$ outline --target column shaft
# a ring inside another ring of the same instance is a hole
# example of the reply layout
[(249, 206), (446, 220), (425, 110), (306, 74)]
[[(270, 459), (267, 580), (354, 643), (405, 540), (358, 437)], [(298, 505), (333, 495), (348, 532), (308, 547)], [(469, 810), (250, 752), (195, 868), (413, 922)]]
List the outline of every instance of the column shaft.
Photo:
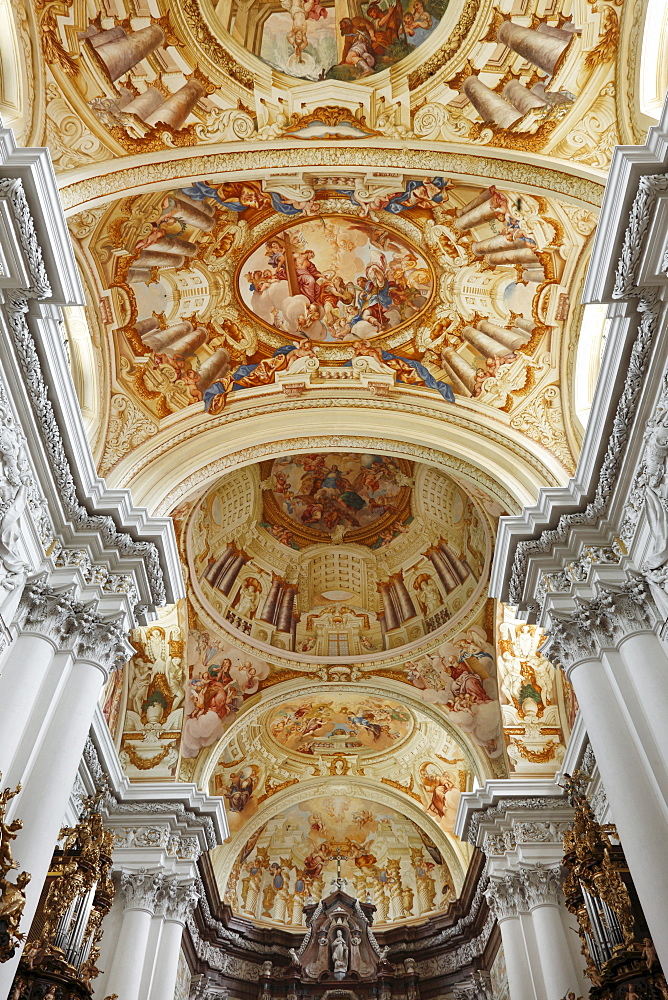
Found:
[(431, 549), (428, 553), (429, 558), (436, 570), (440, 579), (444, 586), (447, 595), (458, 586), (460, 582), (455, 575), (444, 553), (437, 549)]
[(294, 603), (295, 589), (292, 585), (286, 585), (282, 597), (277, 617), (277, 627), (279, 631), (289, 633), (292, 629), (292, 623)]
[(497, 32), (498, 40), (539, 68), (543, 70), (551, 76), (556, 70), (565, 51), (570, 43), (570, 39), (556, 38), (549, 34), (518, 25), (506, 20), (499, 28)]
[(503, 128), (508, 128), (521, 118), (522, 114), (502, 97), (483, 83), (475, 75), (467, 78), (462, 85), (462, 91), (479, 113), (483, 121), (497, 124)]
[(668, 674), (668, 657), (664, 645), (652, 631), (630, 635), (619, 643), (619, 650), (630, 682), (637, 692), (641, 710), (645, 717), (661, 759), (656, 779), (664, 784), (664, 792), (668, 793), (666, 782), (668, 771), (668, 685), (666, 681)]
[(10, 780), (9, 771), (11, 763), (18, 749), (30, 717), (39, 699), (44, 682), (55, 655), (55, 645), (44, 636), (25, 633), (18, 636), (12, 645), (0, 676), (0, 770), (6, 781)]
[(475, 377), (476, 369), (465, 359), (459, 355), (454, 347), (448, 347), (443, 350), (441, 358), (443, 366), (447, 371), (450, 377), (456, 383), (455, 387), (465, 395), (471, 396), (475, 388)]
[(509, 351), (513, 351), (527, 343), (530, 337), (516, 330), (507, 330), (487, 320), (480, 320), (477, 327), (483, 332), (492, 337), (499, 343), (507, 347)]
[(512, 249), (503, 251), (499, 251), (488, 254), (487, 259), (488, 263), (492, 265), (501, 264), (530, 264), (539, 265), (539, 261), (534, 251), (528, 247), (520, 240), (516, 240)]
[(124, 910), (122, 925), (106, 987), (108, 995), (116, 994), (126, 1000), (139, 1000), (142, 973), (146, 959), (147, 948), (152, 919), (151, 911), (143, 909), (133, 908)]
[(153, 24), (147, 27), (101, 45), (95, 50), (106, 68), (112, 83), (119, 79), (151, 52), (166, 41), (164, 31), (157, 25)]
[(281, 589), (281, 582), (279, 578), (274, 577), (272, 581), (271, 586), (263, 607), (261, 615), (261, 619), (271, 624), (274, 624), (276, 608)]
[(509, 992), (511, 1000), (536, 1000), (520, 916), (513, 916), (498, 919), (501, 934), (506, 964)]
[(207, 566), (203, 574), (203, 579), (207, 580), (212, 586), (217, 587), (222, 579), (226, 569), (236, 554), (233, 546), (228, 544), (220, 557), (211, 565)]
[(204, 86), (198, 80), (189, 80), (182, 88), (165, 100), (163, 104), (145, 118), (145, 122), (150, 125), (156, 125), (165, 124), (176, 129), (180, 128), (185, 122), (190, 113), (205, 92)]
[(468, 325), (462, 329), (462, 337), (486, 358), (502, 357), (509, 352), (506, 347), (490, 337), (475, 327)]
[(244, 563), (244, 557), (237, 553), (228, 566), (220, 581), (216, 581), (216, 586), (223, 594), (228, 595)]
[(471, 251), (478, 256), (484, 256), (486, 253), (499, 250), (510, 249), (513, 245), (513, 239), (510, 239), (506, 234), (501, 234), (471, 243)]
[[(217, 348), (211, 356), (205, 360), (200, 369), (200, 375), (198, 383), (199, 390), (203, 392), (208, 388), (216, 381), (222, 378), (230, 369), (230, 356), (228, 351), (224, 348)], [(204, 334), (204, 339), (201, 343), (205, 342), (208, 336), (207, 332), (202, 328), (197, 328), (196, 334), (200, 332)]]
[(32, 762), (39, 751), (43, 736), (51, 722), (52, 713), (56, 705), (72, 664), (72, 651), (60, 651), (55, 653), (37, 696), (33, 709), (25, 719), (22, 734), (11, 763), (3, 774), (4, 782), (10, 785), (16, 785), (19, 781), (23, 784), (32, 766)]
[(170, 195), (164, 200), (168, 202), (167, 206), (163, 201), (163, 207), (181, 218), (186, 222), (204, 231), (210, 231), (215, 223), (215, 216), (208, 203), (204, 202), (193, 203), (187, 196), (182, 194), (177, 197)]
[(505, 198), (497, 194), (495, 187), (491, 187), (456, 212), (455, 227), (461, 231), (465, 231), (484, 222), (495, 218), (501, 221), (504, 217), (504, 208)]
[(415, 608), (406, 587), (401, 574), (399, 572), (394, 579), (394, 583), (398, 600), (402, 615), (402, 622), (416, 616)]
[(149, 87), (136, 97), (131, 100), (123, 109), (126, 113), (130, 113), (134, 114), (143, 121), (162, 104), (164, 99), (162, 94), (156, 87)]
[(159, 353), (165, 348), (193, 331), (193, 327), (191, 323), (187, 321), (166, 328), (165, 330), (158, 329), (142, 336), (143, 342), (152, 349)]
[(535, 906), (530, 912), (545, 988), (548, 1000), (561, 1000), (571, 990), (576, 990), (578, 986), (578, 977), (572, 961), (558, 905), (553, 903)]
[(381, 596), (385, 616), (386, 630), (394, 629), (398, 624), (397, 618), (390, 592), (390, 584), (386, 582), (379, 585)]
[(149, 996), (149, 1000), (163, 1000), (174, 996), (183, 927), (182, 922), (175, 920), (165, 919), (163, 923)]
[(159, 323), (155, 316), (150, 317), (142, 320), (138, 320), (135, 324), (135, 330), (138, 336), (143, 340), (148, 335), (159, 329)]
[(512, 103), (514, 107), (524, 115), (534, 109), (545, 107), (547, 103), (544, 99), (533, 93), (524, 86), (518, 80), (512, 80), (505, 85), (502, 92), (504, 98)]
[(154, 250), (150, 247), (143, 250), (135, 263), (136, 267), (162, 267), (177, 268), (182, 266), (185, 261), (185, 254), (178, 255), (163, 251)]
[(470, 576), (470, 569), (452, 550), (445, 541), (441, 541), (439, 548), (443, 552), (459, 582), (462, 583)]
[[(13, 850), (18, 870), (31, 872), (32, 878), (26, 889), (26, 902), (21, 928), (24, 933), (28, 930), (35, 913), (81, 758), (104, 677), (101, 668), (83, 660), (73, 662), (39, 749), (32, 759), (20, 793), (11, 803), (8, 819), (22, 818), (24, 826), (17, 836)], [(0, 967), (0, 997), (8, 994), (22, 950), (18, 948), (14, 958)]]

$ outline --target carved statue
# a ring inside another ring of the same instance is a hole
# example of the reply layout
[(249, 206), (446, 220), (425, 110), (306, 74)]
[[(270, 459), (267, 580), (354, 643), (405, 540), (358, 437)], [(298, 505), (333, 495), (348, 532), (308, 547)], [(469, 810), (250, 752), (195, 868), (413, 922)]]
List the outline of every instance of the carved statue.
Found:
[(348, 968), (348, 945), (343, 935), (342, 929), (338, 928), (335, 937), (332, 942), (331, 947), (335, 973), (345, 973)]

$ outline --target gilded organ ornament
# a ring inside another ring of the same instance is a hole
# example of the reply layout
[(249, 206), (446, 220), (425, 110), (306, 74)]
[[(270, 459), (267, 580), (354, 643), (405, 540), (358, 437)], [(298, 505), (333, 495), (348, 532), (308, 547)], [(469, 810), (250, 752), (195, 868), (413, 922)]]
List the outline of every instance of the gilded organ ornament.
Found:
[(582, 953), (587, 962), (586, 973), (593, 985), (589, 995), (597, 999), (641, 996), (657, 999), (665, 996), (668, 989), (642, 915), (621, 849), (616, 843), (616, 830), (613, 824), (600, 824), (596, 819), (587, 795), (588, 775), (576, 770), (572, 775), (564, 774), (563, 786), (575, 811), (573, 827), (564, 834), (564, 864), (567, 873), (563, 887), (567, 908), (577, 917)]
[(110, 910), (114, 895), (114, 887), (111, 875), (113, 834), (104, 830), (99, 809), (103, 793), (84, 799), (82, 817), (75, 827), (61, 829), (59, 840), (62, 844), (55, 852), (40, 905), (29, 933), (14, 984), (15, 997), (32, 996), (31, 990), (40, 991), (41, 997), (64, 986), (70, 998), (89, 998), (92, 991), (92, 982), (101, 973), (96, 964), (99, 957), (103, 919)]
[(18, 795), (21, 789), (20, 783), (13, 791), (8, 788), (0, 792), (0, 962), (6, 962), (13, 957), (16, 948), (25, 937), (19, 928), (26, 899), (24, 891), (32, 875), (21, 871), (13, 882), (6, 877), (19, 866), (13, 857), (11, 844), (24, 824), (19, 818), (7, 823), (6, 816), (9, 802)]

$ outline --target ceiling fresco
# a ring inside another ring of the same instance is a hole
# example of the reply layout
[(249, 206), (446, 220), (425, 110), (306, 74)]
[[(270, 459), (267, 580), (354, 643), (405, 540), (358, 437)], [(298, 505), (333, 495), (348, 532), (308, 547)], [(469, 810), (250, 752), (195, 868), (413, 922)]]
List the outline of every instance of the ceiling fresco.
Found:
[(263, 141), (295, 136), (306, 140), (433, 139), (529, 151), (605, 169), (614, 143), (631, 129), (628, 105), (633, 85), (625, 81), (620, 95), (614, 85), (616, 61), (624, 24), (634, 14), (620, 3), (573, 5), (567, 0), (525, 4), (431, 0), (335, 0), (256, 0), (213, 5), (209, 0), (194, 0), (171, 6), (160, 0), (149, 6), (118, 2), (93, 11), (80, 0), (71, 0), (62, 8), (40, 3), (38, 18), (44, 55), (49, 67), (48, 134), (61, 169), (102, 161), (116, 155), (220, 142)]
[(273, 328), (288, 334), (303, 335), (316, 342), (341, 342), (374, 337), (394, 330), (423, 311), (431, 299), (434, 285), (431, 269), (423, 257), (399, 237), (366, 221), (320, 215), (318, 219), (283, 228), (251, 253), (241, 264), (238, 281), (241, 300), (254, 315)]
[(202, 609), (235, 637), (244, 636), (264, 650), (267, 645), (301, 654), (332, 657), (362, 656), (415, 642), (458, 621), (480, 600), (484, 587), (483, 575), (491, 555), (492, 522), (481, 506), (456, 481), (430, 468), (371, 454), (317, 453), (295, 455), (243, 469), (222, 479), (191, 511), (185, 536), (195, 593)]
[(367, 754), (394, 748), (409, 735), (413, 727), (411, 714), (396, 702), (373, 699), (351, 702), (350, 698), (340, 697), (315, 702), (310, 699), (302, 699), (287, 703), (273, 713), (268, 724), (271, 735), (276, 742), (289, 749), (304, 754), (336, 755), (353, 750)]
[(308, 898), (319, 899), (329, 893), (339, 870), (345, 881), (344, 888), (352, 889), (357, 898), (369, 899), (377, 906), (376, 919), (378, 923), (388, 923), (413, 917), (423, 917), (441, 908), (454, 894), (452, 876), (437, 845), (414, 823), (390, 807), (353, 796), (333, 794), (291, 807), (267, 822), (243, 847), (228, 883), (228, 898), (240, 913), (276, 923), (303, 925), (302, 907)]
[(267, 524), (274, 535), (292, 547), (300, 549), (311, 543), (323, 542), (334, 537), (376, 548), (392, 541), (412, 519), (410, 504), (410, 487), (413, 483), (409, 464), (374, 455), (343, 455), (335, 454), (300, 455), (277, 459), (271, 464), (269, 477), (262, 482), (264, 506), (262, 523)]
[(413, 52), (436, 31), (448, 5), (448, 0), (371, 0), (365, 4), (326, 0), (281, 0), (280, 6), (271, 0), (258, 0), (254, 5), (231, 2), (224, 17), (232, 37), (277, 70), (300, 79), (317, 80), (330, 79), (353, 82), (394, 65)]
[(457, 900), (471, 857), (453, 833), (459, 796), (489, 778), (547, 777), (559, 770), (578, 707), (569, 686), (540, 655), (541, 633), (487, 596), (497, 520), (534, 501), (539, 488), (565, 484), (575, 469), (583, 433), (575, 371), (584, 356), (592, 374), (599, 360), (581, 337), (583, 282), (613, 146), (642, 140), (637, 127), (640, 5), (633, 0), (574, 3), (569, 0), (183, 0), (13, 2), (15, 50), (22, 51), (23, 140), (50, 149), (85, 290), (87, 309), (67, 320), (74, 381), (85, 409), (97, 468), (111, 488), (126, 489), (152, 514), (174, 518), (187, 596), (131, 635), (135, 656), (108, 679), (101, 704), (126, 774), (134, 782), (192, 781), (225, 801), (230, 840), (211, 855), (220, 894), (239, 917), (298, 930), (305, 900), (328, 892), (339, 862), (349, 890), (373, 898), (380, 923), (427, 921)]
[[(302, 396), (333, 385), (366, 388), (368, 396), (421, 389), (435, 405), (469, 400), (513, 414), (513, 427), (552, 452), (567, 471), (573, 469), (573, 455), (565, 432), (557, 357), (572, 294), (570, 286), (595, 223), (595, 214), (562, 201), (496, 188), (465, 187), (439, 176), (361, 183), (361, 177), (304, 177), (297, 183), (262, 181), (215, 184), (205, 181), (163, 193), (127, 197), (110, 208), (82, 240), (87, 252), (93, 255), (109, 308), (118, 392), (133, 401), (118, 420), (119, 433), (132, 412), (142, 440), (158, 432), (161, 420), (180, 411), (218, 415), (252, 390)], [(121, 433), (109, 439), (102, 465), (108, 473), (132, 447), (132, 436)]]

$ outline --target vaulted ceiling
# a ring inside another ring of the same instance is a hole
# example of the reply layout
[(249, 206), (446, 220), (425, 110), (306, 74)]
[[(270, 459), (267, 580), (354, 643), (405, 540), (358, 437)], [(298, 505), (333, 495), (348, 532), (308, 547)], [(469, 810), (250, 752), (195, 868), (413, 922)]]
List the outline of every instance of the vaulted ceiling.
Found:
[(5, 40), (2, 106), (22, 141), (50, 145), (88, 304), (66, 316), (72, 369), (99, 472), (154, 513), (174, 517), (187, 596), (132, 636), (137, 655), (106, 687), (103, 709), (131, 780), (192, 780), (227, 803), (231, 838), (211, 857), (221, 896), (240, 916), (296, 928), (305, 899), (326, 892), (339, 863), (354, 892), (375, 899), (380, 922), (422, 921), (446, 909), (463, 885), (471, 854), (452, 832), (458, 796), (489, 777), (543, 776), (558, 769), (576, 708), (569, 688), (539, 654), (540, 635), (487, 595), (497, 521), (573, 474), (601, 351), (603, 325), (580, 305), (580, 295), (612, 147), (639, 138), (641, 20), (633, 0), (423, 0), (113, 0), (13, 3), (13, 33)]

